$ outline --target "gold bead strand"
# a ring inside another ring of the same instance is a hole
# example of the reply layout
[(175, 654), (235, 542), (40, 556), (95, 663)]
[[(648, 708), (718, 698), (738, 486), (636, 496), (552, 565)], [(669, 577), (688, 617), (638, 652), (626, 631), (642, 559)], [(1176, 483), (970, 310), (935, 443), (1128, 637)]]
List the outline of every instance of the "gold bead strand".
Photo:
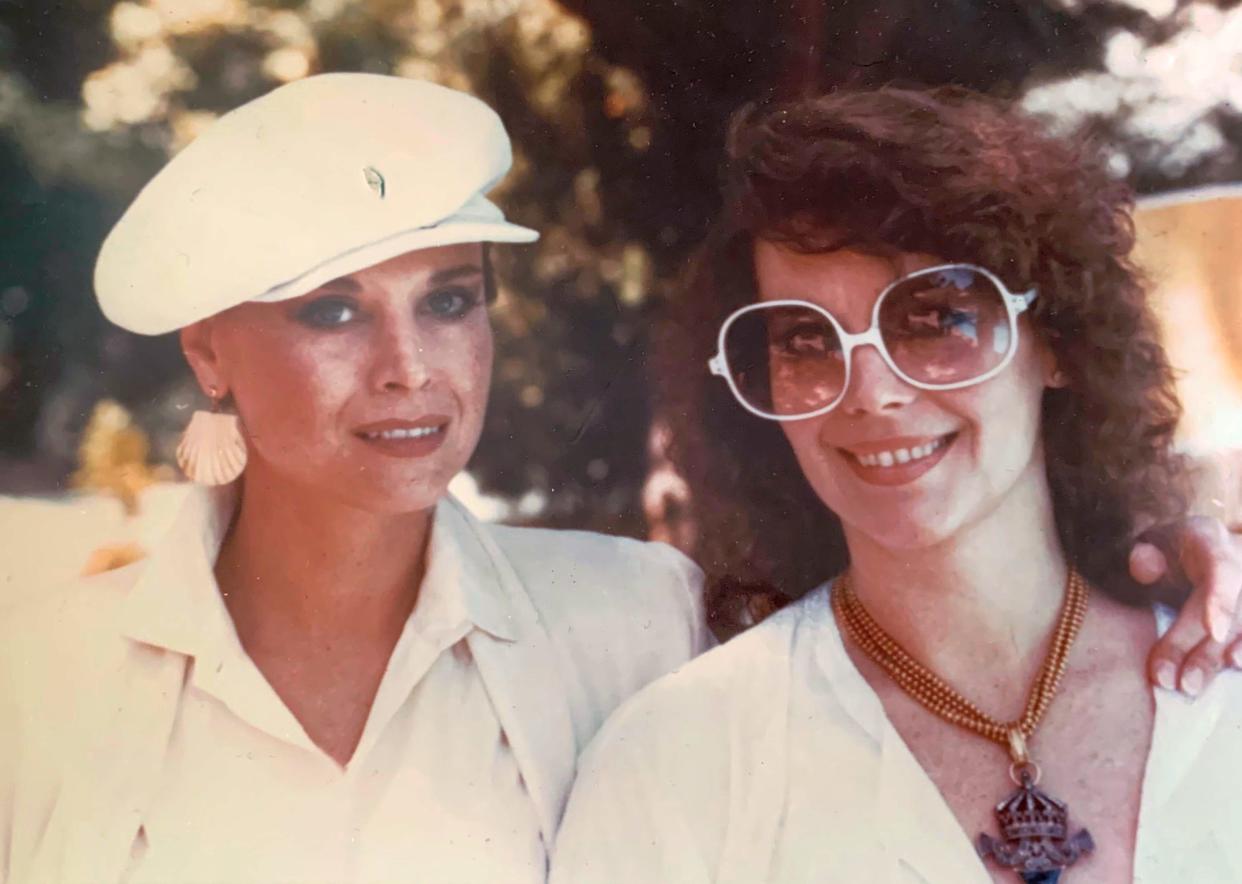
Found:
[(1023, 714), (1013, 722), (1002, 722), (985, 713), (910, 654), (873, 619), (853, 590), (848, 572), (840, 577), (834, 586), (831, 599), (834, 612), (845, 634), (907, 694), (940, 718), (1010, 748), (1010, 732), (1016, 730), (1029, 740), (1039, 725), (1062, 681), (1071, 649), (1085, 617), (1089, 588), (1077, 570), (1070, 568), (1064, 598), (1047, 655), (1028, 694)]

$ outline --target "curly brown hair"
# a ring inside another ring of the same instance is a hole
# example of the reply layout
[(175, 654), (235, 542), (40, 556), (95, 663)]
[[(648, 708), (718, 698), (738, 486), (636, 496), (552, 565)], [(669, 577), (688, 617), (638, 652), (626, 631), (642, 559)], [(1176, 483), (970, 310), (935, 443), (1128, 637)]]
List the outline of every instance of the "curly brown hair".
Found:
[(1108, 173), (1098, 151), (1083, 139), (1052, 139), (1038, 122), (1004, 103), (957, 88), (922, 90), (890, 88), (838, 92), (740, 111), (732, 123), (726, 149), (722, 212), (701, 249), (661, 336), (657, 366), (664, 383), (674, 462), (690, 484), (697, 539), (696, 557), (707, 571), (710, 607), (717, 628), (730, 632), (776, 593), (783, 599), (796, 597), (847, 567), (848, 557), (840, 524), (807, 484), (778, 425), (741, 410), (725, 385), (705, 371), (722, 321), (735, 309), (756, 299), (752, 248), (757, 238), (813, 253), (849, 247), (920, 252), (988, 267), (1017, 292), (1036, 285), (1040, 293), (1029, 316), (1036, 332), (1049, 342), (1070, 384), (1044, 394), (1042, 430), (1056, 521), (1065, 555), (1099, 588), (1130, 604), (1151, 600), (1129, 581), (1126, 557), (1137, 533), (1181, 510), (1184, 498), (1181, 468), (1172, 444), (1180, 407), (1141, 276), (1129, 258), (1134, 240), (1131, 191)]

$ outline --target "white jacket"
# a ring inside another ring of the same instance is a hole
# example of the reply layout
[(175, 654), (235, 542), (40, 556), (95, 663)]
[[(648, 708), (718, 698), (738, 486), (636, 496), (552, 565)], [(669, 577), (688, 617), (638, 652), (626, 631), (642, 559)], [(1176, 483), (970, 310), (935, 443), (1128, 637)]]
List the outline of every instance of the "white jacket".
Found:
[[(152, 554), (138, 563), (69, 585), (11, 611), (0, 626), (0, 882), (110, 882), (120, 879), (161, 770), (190, 658), (143, 641), (144, 626), (159, 621), (162, 635), (186, 618), (165, 600), (160, 588), (178, 580), (188, 553), (202, 546), (212, 500), (207, 492), (195, 492)], [(450, 531), (465, 553), (464, 579), (490, 582), (504, 600), (516, 640), (504, 641), (477, 629), (466, 638), (524, 779), (549, 852), (574, 773), (576, 757), (614, 707), (644, 685), (684, 663), (710, 644), (701, 606), (701, 575), (693, 564), (670, 547), (589, 533), (503, 527), (478, 522), (450, 497), (436, 507), (435, 531)]]

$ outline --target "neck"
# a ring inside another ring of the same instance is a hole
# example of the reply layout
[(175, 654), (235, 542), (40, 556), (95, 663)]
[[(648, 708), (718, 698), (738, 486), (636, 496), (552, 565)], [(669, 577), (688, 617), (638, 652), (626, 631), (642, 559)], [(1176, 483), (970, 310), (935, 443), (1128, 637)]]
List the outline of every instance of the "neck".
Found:
[(874, 619), (910, 653), (954, 684), (965, 688), (978, 679), (981, 670), (1006, 683), (1025, 678), (1040, 666), (1063, 601), (1068, 569), (1058, 538), (1046, 481), (1019, 482), (991, 513), (936, 544), (914, 549), (892, 549), (846, 528), (854, 590)]
[(308, 636), (347, 633), (388, 633), (401, 628), (413, 608), (425, 566), (426, 547), (431, 525), (431, 509), (393, 516), (364, 511), (268, 475), (260, 468), (247, 471), (234, 524), (228, 533), (216, 563), (216, 578), (242, 638), (260, 638), (264, 628), (293, 629)]

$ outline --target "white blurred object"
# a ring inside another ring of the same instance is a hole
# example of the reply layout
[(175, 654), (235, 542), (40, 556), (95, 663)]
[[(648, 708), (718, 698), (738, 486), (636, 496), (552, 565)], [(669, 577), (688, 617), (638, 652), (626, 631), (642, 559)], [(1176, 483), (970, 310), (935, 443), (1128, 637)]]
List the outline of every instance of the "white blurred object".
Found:
[(1182, 446), (1192, 454), (1242, 448), (1242, 184), (1178, 192), (1140, 201), (1136, 217), (1138, 239), (1136, 257), (1155, 285), (1154, 304), (1163, 326), (1165, 347), (1179, 375), (1179, 393), (1186, 411), (1182, 429)]
[(1135, 218), (1138, 238), (1135, 256), (1154, 284), (1153, 302), (1163, 328), (1163, 340), (1171, 362), (1178, 373), (1178, 390), (1185, 412), (1179, 438), (1182, 449), (1198, 460), (1196, 508), (1233, 524), (1242, 523), (1242, 183), (1172, 193), (1141, 200)]
[(516, 518), (527, 519), (536, 517), (542, 513), (547, 503), (547, 497), (535, 491), (528, 492), (515, 503), (499, 496), (489, 495), (482, 491), (476, 479), (469, 472), (463, 471), (453, 478), (448, 487), (448, 491), (462, 503), (470, 513), (480, 520), (488, 522), (500, 522)]
[[(1242, 7), (1225, 10), (1209, 3), (1195, 2), (1179, 6), (1169, 0), (1124, 0), (1124, 4), (1138, 8), (1174, 27), (1154, 29), (1150, 38), (1130, 30), (1117, 29), (1105, 39), (1103, 71), (1090, 71), (1037, 85), (1022, 98), (1025, 109), (1049, 118), (1057, 131), (1072, 132), (1092, 120), (1106, 120), (1115, 125), (1119, 141), (1114, 148), (1149, 153), (1154, 146), (1158, 152), (1150, 158), (1163, 173), (1176, 177), (1203, 160), (1229, 148), (1225, 126), (1242, 111)], [(1134, 161), (1139, 154), (1132, 153), (1126, 161)]]

